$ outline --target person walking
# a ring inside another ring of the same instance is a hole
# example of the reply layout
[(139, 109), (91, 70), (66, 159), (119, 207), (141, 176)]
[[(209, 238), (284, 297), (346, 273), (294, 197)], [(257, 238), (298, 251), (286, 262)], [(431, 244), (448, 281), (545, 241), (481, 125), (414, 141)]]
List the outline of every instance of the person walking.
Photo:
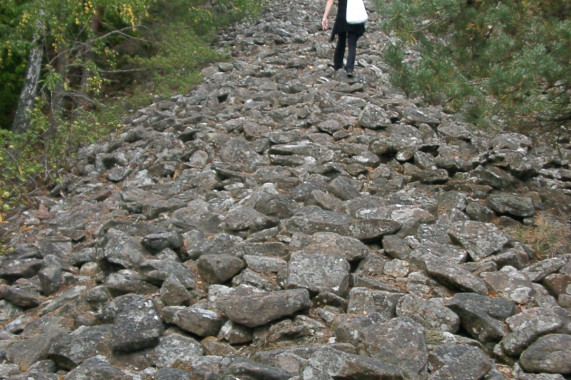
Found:
[[(337, 34), (338, 36), (337, 43), (334, 54), (334, 64), (333, 66), (336, 71), (343, 68), (343, 60), (345, 55), (345, 51), (348, 41), (348, 54), (345, 68), (348, 77), (353, 77), (356, 52), (357, 41), (365, 32), (365, 23), (355, 24), (348, 24), (346, 20), (347, 0), (338, 0), (337, 14), (335, 20), (332, 30), (330, 41), (334, 41)], [(328, 16), (334, 2), (334, 0), (327, 0), (322, 22), (322, 26), (325, 31), (328, 27)]]

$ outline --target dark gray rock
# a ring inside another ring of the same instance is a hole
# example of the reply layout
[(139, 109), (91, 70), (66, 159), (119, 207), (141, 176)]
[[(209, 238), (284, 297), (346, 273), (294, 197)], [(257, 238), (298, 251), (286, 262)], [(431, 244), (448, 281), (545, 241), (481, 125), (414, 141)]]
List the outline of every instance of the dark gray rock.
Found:
[(384, 128), (389, 126), (392, 124), (390, 119), (387, 115), (384, 109), (380, 107), (373, 104), (368, 104), (359, 115), (359, 123), (363, 128), (376, 129)]
[(473, 260), (477, 261), (496, 253), (502, 249), (510, 241), (495, 225), (488, 223), (484, 223), (473, 221), (466, 221), (451, 226), (448, 232), (451, 239), (465, 249)]
[(303, 372), (305, 374), (313, 369), (326, 374), (332, 378), (379, 379), (395, 380), (404, 378), (399, 367), (395, 365), (391, 365), (386, 363), (381, 360), (374, 359), (366, 356), (353, 354), (333, 349), (322, 349), (313, 354), (308, 361), (308, 365), (311, 369), (306, 368)]
[(211, 254), (203, 255), (197, 260), (197, 266), (200, 274), (203, 279), (210, 283), (224, 283), (232, 278), (244, 268), (245, 264), (242, 260), (234, 256), (227, 254)]
[(506, 321), (510, 327), (511, 331), (501, 342), (501, 346), (504, 352), (511, 356), (516, 356), (520, 354), (532, 343), (539, 337), (548, 333), (553, 332), (562, 327), (563, 323), (561, 318), (555, 310), (546, 308), (532, 308), (510, 317)]
[(520, 218), (532, 217), (535, 213), (535, 208), (532, 199), (528, 197), (502, 193), (496, 193), (489, 196), (486, 201), (487, 205), (498, 214), (503, 215), (508, 215)]
[(216, 336), (222, 326), (227, 320), (218, 312), (197, 307), (191, 307), (189, 308), (182, 308), (174, 312), (172, 319), (173, 320), (167, 321), (178, 326), (182, 329), (201, 337)]
[(188, 372), (181, 369), (173, 368), (163, 367), (158, 369), (154, 376), (154, 380), (191, 380), (191, 376)]
[(376, 313), (387, 321), (395, 317), (396, 317), (396, 306), (404, 295), (401, 293), (394, 293), (381, 290), (372, 290), (370, 289), (356, 287), (350, 290), (349, 301), (347, 309), (347, 313), (364, 314)]
[(425, 299), (411, 294), (407, 294), (400, 299), (396, 308), (396, 315), (400, 317), (407, 317), (422, 325), (424, 328), (453, 333), (458, 331), (460, 324), (460, 318), (455, 313), (445, 306), (442, 300), (434, 299)]
[(112, 350), (120, 352), (130, 352), (156, 346), (163, 331), (162, 321), (156, 308), (152, 300), (148, 300), (139, 295), (124, 295), (116, 298), (107, 307), (104, 313), (106, 320), (112, 323)]
[(305, 288), (312, 292), (328, 291), (336, 294), (341, 295), (345, 292), (349, 285), (350, 264), (343, 258), (335, 255), (299, 252), (295, 252), (291, 256), (288, 266), (285, 282), (287, 288)]
[(197, 285), (194, 279), (195, 275), (186, 267), (177, 261), (170, 259), (157, 260), (154, 259), (150, 260), (146, 260), (140, 263), (138, 270), (144, 280), (157, 286), (162, 284), (169, 276), (173, 276), (186, 288), (193, 288)]
[(192, 297), (189, 293), (186, 288), (176, 277), (171, 275), (164, 281), (160, 289), (160, 298), (163, 303), (167, 306), (171, 306), (188, 305), (192, 302)]
[(80, 327), (52, 344), (48, 353), (48, 357), (56, 363), (60, 368), (69, 369), (74, 368), (86, 360), (97, 355), (109, 356), (113, 339), (112, 326), (108, 325), (90, 327), (84, 326)]
[(267, 216), (252, 208), (246, 207), (241, 207), (231, 211), (226, 215), (225, 219), (226, 228), (232, 231), (242, 231), (255, 232), (274, 227), (278, 225), (279, 223), (278, 219), (273, 217)]
[(454, 344), (444, 344), (435, 347), (430, 353), (429, 360), (429, 365), (431, 369), (431, 375), (430, 379), (459, 379), (473, 380), (486, 378), (486, 376), (494, 366), (493, 361), (481, 350), (477, 347)]
[[(492, 345), (500, 341), (508, 332), (507, 326), (496, 318), (509, 315), (514, 312), (515, 304), (501, 299), (492, 299), (488, 297), (469, 294), (466, 293), (455, 296), (452, 300), (448, 301), (446, 305), (460, 317), (461, 325), (467, 332), (472, 337), (485, 345)], [(481, 303), (477, 301), (485, 301)]]
[(177, 250), (181, 248), (183, 244), (183, 237), (179, 233), (175, 232), (167, 232), (165, 233), (151, 234), (144, 236), (141, 242), (142, 246), (148, 250), (153, 253), (157, 253), (166, 248), (170, 248), (174, 250)]
[(140, 243), (135, 240), (134, 238), (119, 230), (113, 228), (108, 230), (105, 237), (104, 258), (111, 263), (123, 266), (125, 268), (129, 269), (135, 267), (145, 259), (148, 255)]
[(484, 295), (488, 294), (487, 284), (478, 277), (456, 265), (448, 263), (445, 259), (434, 256), (429, 254), (420, 257), (426, 269), (426, 273), (443, 284), (457, 290), (467, 292), (472, 292)]
[(520, 363), (523, 369), (529, 372), (536, 373), (540, 372), (555, 373), (566, 375), (571, 374), (571, 336), (566, 334), (551, 334), (540, 338), (523, 352), (520, 357)]
[(67, 374), (65, 375), (64, 380), (81, 380), (85, 379), (102, 380), (124, 380), (127, 375), (121, 370), (110, 365), (106, 357), (101, 355), (97, 355), (87, 359), (82, 363)]
[[(228, 318), (234, 322), (242, 324), (249, 327), (257, 327), (282, 317), (291, 315), (297, 312), (311, 307), (311, 302), (309, 298), (309, 292), (305, 289), (293, 289), (275, 292), (269, 292), (246, 290), (247, 291), (240, 290), (218, 301), (218, 306)], [(256, 310), (256, 313), (252, 314), (251, 310)]]
[(529, 302), (533, 295), (533, 288), (531, 282), (527, 276), (511, 266), (507, 266), (496, 272), (485, 272), (480, 274), (480, 276), (486, 283), (490, 290), (506, 299), (513, 301), (520, 304), (525, 304)]
[(395, 318), (387, 322), (363, 328), (359, 333), (359, 338), (362, 343), (362, 349), (369, 356), (400, 368), (405, 378), (420, 378), (427, 375), (428, 354), (423, 327), (407, 318)]
[(131, 293), (140, 294), (153, 294), (159, 291), (159, 288), (143, 280), (142, 276), (138, 272), (130, 270), (121, 270), (121, 271), (110, 274), (104, 284), (106, 288), (112, 295), (117, 296)]
[(174, 333), (161, 337), (157, 346), (154, 347), (146, 356), (152, 364), (158, 368), (186, 365), (190, 365), (195, 360), (203, 355), (203, 350), (201, 344), (193, 338)]
[(10, 302), (14, 305), (26, 309), (33, 308), (39, 305), (41, 301), (41, 297), (39, 295), (17, 287), (18, 286), (12, 286), (0, 285), (0, 298), (4, 299)]

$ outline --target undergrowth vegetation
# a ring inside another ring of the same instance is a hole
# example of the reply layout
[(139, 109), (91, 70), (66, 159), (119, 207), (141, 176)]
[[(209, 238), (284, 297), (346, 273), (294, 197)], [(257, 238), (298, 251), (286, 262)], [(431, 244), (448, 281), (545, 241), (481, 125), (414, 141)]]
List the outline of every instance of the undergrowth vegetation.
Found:
[[(148, 4), (147, 8), (136, 9), (122, 0), (109, 0), (107, 9), (99, 9), (89, 1), (77, 10), (70, 2), (69, 25), (61, 25), (61, 32), (55, 37), (44, 31), (44, 44), (59, 43), (70, 48), (64, 49), (68, 66), (59, 69), (54, 66), (63, 53), (54, 52), (52, 62), (45, 55), (33, 109), (28, 110), (29, 126), (22, 132), (11, 131), (10, 116), (14, 114), (19, 91), (24, 79), (28, 52), (31, 47), (26, 38), (32, 39), (33, 31), (21, 26), (30, 23), (32, 0), (0, 5), (0, 31), (6, 32), (0, 39), (0, 67), (3, 71), (0, 77), (5, 80), (5, 86), (0, 93), (0, 188), (0, 223), (12, 209), (26, 203), (29, 197), (56, 183), (72, 161), (80, 145), (96, 141), (121, 130), (120, 120), (129, 112), (149, 104), (154, 97), (164, 98), (179, 93), (187, 93), (191, 87), (201, 81), (201, 68), (210, 62), (228, 59), (215, 44), (216, 34), (219, 29), (247, 17), (254, 17), (261, 12), (264, 0), (156, 0), (137, 4)], [(89, 44), (89, 49), (80, 56), (69, 53)], [(59, 94), (65, 98), (60, 105), (54, 106)], [(117, 3), (117, 13), (109, 12), (110, 5)], [(88, 42), (77, 44), (78, 37), (83, 37)], [(101, 23), (101, 27), (94, 28), (94, 20)], [(87, 78), (84, 84), (78, 79), (82, 75)], [(45, 9), (47, 14), (53, 14), (55, 10)]]
[(546, 212), (538, 212), (534, 219), (534, 224), (529, 226), (521, 225), (511, 229), (511, 234), (515, 239), (524, 243), (530, 247), (536, 256), (535, 259), (541, 260), (563, 255), (571, 252), (571, 231), (567, 222), (561, 217), (556, 216)]

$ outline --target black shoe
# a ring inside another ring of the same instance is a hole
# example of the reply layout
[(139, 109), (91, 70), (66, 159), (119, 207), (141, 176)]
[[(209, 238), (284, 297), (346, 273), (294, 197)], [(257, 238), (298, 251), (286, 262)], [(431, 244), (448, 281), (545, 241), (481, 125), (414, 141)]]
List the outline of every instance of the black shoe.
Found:
[(347, 77), (352, 78), (354, 77), (353, 71), (349, 70), (351, 71), (347, 71)]

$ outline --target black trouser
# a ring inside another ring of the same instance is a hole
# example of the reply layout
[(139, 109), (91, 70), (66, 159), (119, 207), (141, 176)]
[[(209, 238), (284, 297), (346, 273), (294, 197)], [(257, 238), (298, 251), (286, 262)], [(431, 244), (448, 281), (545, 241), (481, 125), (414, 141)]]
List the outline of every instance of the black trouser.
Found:
[(349, 72), (353, 72), (356, 55), (356, 51), (357, 41), (359, 37), (357, 34), (352, 33), (339, 33), (334, 55), (334, 69), (337, 70), (343, 67), (343, 59), (345, 54), (346, 42), (348, 38), (348, 53), (346, 65), (345, 69)]

